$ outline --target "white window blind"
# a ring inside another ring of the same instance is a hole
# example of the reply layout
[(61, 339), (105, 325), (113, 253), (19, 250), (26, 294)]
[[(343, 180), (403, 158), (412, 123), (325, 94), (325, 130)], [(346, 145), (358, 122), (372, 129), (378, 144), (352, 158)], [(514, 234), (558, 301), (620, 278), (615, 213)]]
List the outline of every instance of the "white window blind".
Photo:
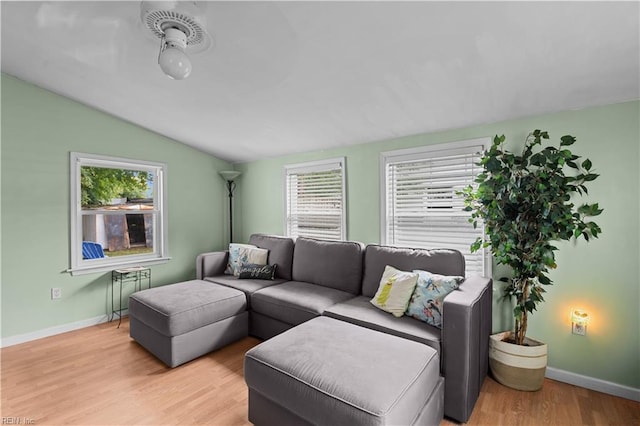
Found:
[(332, 240), (346, 240), (345, 189), (344, 158), (299, 164), (285, 166), (286, 231), (288, 236), (295, 237), (301, 236)]
[(481, 222), (476, 229), (468, 220), (471, 213), (463, 211), (464, 205), (463, 198), (456, 193), (470, 184), (477, 185), (473, 182), (482, 169), (477, 164), (489, 139), (478, 139), (413, 149), (382, 153), (383, 180), (383, 225), (382, 233), (386, 244), (418, 248), (449, 248), (459, 250), (465, 257), (467, 275), (479, 274), (486, 276), (490, 274), (490, 262), (483, 250), (471, 254), (470, 245), (484, 232)]

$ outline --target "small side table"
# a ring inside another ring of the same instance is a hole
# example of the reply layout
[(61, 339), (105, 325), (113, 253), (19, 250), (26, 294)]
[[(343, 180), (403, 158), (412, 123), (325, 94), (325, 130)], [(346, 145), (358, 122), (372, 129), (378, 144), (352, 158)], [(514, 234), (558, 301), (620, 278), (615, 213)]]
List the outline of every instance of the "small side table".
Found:
[[(123, 285), (130, 283), (134, 283), (134, 291), (142, 290), (144, 284), (146, 281), (147, 288), (151, 288), (151, 272), (149, 267), (132, 267), (114, 270), (112, 271), (111, 290), (111, 303), (112, 311), (110, 321), (113, 321), (116, 314), (119, 317), (118, 328), (120, 327), (122, 318), (122, 291)], [(119, 283), (119, 307), (116, 311), (114, 303), (114, 284)]]

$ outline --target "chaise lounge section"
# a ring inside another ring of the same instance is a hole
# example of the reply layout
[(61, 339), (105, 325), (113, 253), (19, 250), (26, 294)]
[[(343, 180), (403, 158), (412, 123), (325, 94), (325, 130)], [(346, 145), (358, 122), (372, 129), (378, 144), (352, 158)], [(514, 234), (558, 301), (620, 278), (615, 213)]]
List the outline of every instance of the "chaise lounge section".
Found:
[(194, 280), (166, 286), (158, 287), (131, 294), (129, 304), (130, 336), (170, 367), (175, 367), (247, 336), (248, 328), (248, 313), (246, 309), (246, 298), (243, 292), (224, 286), (200, 280)]

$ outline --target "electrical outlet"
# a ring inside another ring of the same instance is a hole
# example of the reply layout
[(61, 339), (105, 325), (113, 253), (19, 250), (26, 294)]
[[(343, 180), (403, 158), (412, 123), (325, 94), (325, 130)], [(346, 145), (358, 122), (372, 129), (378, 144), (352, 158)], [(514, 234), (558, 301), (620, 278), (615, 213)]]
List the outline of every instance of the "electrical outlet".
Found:
[(576, 323), (572, 323), (572, 332), (573, 334), (585, 336), (586, 334), (586, 325)]
[(61, 299), (62, 297), (62, 289), (60, 288), (51, 288), (51, 298), (52, 300)]

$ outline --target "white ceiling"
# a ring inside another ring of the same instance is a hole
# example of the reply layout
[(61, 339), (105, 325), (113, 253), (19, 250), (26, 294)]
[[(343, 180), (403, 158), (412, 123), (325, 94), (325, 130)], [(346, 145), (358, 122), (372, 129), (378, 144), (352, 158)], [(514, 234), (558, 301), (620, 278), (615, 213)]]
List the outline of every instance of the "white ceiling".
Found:
[(640, 3), (636, 2), (240, 2), (201, 2), (215, 47), (191, 57), (194, 72), (181, 82), (168, 79), (157, 66), (159, 41), (149, 37), (140, 21), (140, 2), (2, 2), (2, 71), (229, 161), (240, 162), (298, 152), (311, 151), (557, 111), (640, 99)]

